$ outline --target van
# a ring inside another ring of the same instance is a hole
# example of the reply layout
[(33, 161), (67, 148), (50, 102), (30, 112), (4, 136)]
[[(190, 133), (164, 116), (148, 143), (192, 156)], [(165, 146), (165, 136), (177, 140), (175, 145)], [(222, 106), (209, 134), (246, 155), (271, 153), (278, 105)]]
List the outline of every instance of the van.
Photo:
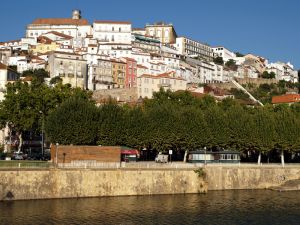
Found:
[(156, 163), (168, 163), (168, 155), (159, 153), (156, 157), (155, 160)]

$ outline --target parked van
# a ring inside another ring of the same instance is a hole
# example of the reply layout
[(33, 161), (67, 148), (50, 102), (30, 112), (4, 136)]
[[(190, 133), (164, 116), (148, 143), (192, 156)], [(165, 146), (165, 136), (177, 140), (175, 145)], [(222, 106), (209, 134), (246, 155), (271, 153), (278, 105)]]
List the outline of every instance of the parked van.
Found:
[(157, 163), (168, 163), (168, 155), (160, 153), (156, 156), (155, 161)]

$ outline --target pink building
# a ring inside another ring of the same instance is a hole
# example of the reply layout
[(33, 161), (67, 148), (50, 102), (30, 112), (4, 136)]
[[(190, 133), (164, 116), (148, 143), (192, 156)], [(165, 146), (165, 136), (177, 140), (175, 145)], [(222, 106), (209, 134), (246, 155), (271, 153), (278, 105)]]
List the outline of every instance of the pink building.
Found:
[(132, 58), (124, 57), (125, 58), (121, 58), (126, 62), (125, 79), (125, 87), (127, 88), (136, 87), (137, 79), (137, 62), (136, 60)]

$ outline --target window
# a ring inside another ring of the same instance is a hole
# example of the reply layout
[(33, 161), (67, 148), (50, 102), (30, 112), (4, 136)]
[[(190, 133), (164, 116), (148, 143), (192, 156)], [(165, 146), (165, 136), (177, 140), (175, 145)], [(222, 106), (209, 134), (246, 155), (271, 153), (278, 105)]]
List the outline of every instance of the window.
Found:
[(121, 32), (121, 27), (119, 27), (119, 32)]
[(114, 31), (114, 27), (112, 27), (112, 31)]

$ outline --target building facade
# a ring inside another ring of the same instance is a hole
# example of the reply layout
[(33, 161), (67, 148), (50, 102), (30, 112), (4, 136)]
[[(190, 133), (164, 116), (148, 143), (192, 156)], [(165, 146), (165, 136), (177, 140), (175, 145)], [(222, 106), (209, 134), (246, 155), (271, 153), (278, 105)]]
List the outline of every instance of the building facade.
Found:
[(214, 57), (222, 57), (224, 61), (225, 62), (226, 62), (231, 59), (235, 60), (234, 59), (236, 58), (236, 54), (234, 53), (222, 46), (217, 46), (219, 47), (214, 47), (212, 48), (214, 55)]
[(132, 26), (131, 22), (123, 21), (105, 21), (96, 20), (93, 24), (94, 33), (93, 35), (95, 39), (99, 40), (99, 42), (104, 43), (114, 43), (131, 44), (131, 38)]
[(48, 69), (50, 76), (50, 78), (59, 77), (62, 79), (64, 85), (65, 84), (69, 83), (73, 87), (78, 87), (84, 89), (86, 88), (87, 70), (87, 64), (86, 60), (83, 59), (83, 56), (76, 54), (72, 53), (58, 52), (53, 52), (49, 55), (48, 64)]
[(126, 62), (126, 66), (125, 83), (125, 87), (128, 88), (136, 87), (137, 81), (137, 61), (135, 59), (126, 57), (121, 59), (125, 61), (123, 62)]
[(114, 60), (111, 60), (112, 64), (112, 74), (114, 86), (114, 88), (124, 88), (125, 86), (125, 81), (126, 67), (126, 63), (124, 61), (116, 59), (112, 59)]
[(177, 35), (174, 26), (171, 24), (167, 24), (163, 22), (157, 22), (159, 23), (151, 24), (147, 24), (146, 27), (146, 36), (152, 37), (159, 40), (162, 44), (174, 44), (176, 41)]
[(202, 42), (195, 41), (185, 37), (180, 37), (176, 38), (176, 44), (173, 45), (177, 48), (179, 54), (187, 56), (192, 56), (208, 61), (212, 61), (214, 56), (213, 50), (209, 45), (201, 43)]
[(165, 90), (177, 91), (180, 90), (186, 90), (187, 88), (187, 83), (184, 79), (176, 77), (176, 75), (172, 72), (168, 73), (164, 73), (159, 75), (153, 75), (145, 74), (139, 77), (138, 78), (138, 97), (147, 98), (151, 99), (153, 97), (153, 93), (159, 91), (161, 87)]

